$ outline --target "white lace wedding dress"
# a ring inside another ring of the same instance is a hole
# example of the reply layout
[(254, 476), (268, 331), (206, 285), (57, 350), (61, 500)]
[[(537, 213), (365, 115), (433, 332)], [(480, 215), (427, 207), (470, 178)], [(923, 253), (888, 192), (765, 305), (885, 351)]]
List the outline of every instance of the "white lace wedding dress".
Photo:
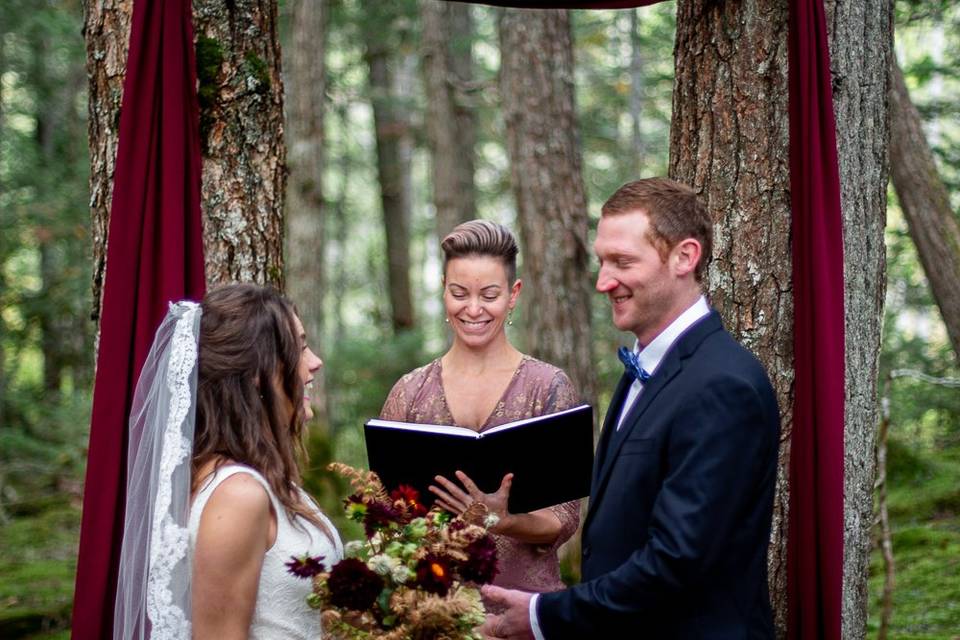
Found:
[[(328, 567), (341, 559), (343, 553), (342, 544), (334, 527), (321, 512), (319, 516), (333, 536), (333, 541), (317, 527), (302, 519), (298, 520), (299, 528), (293, 524), (261, 474), (245, 465), (226, 465), (217, 470), (196, 495), (190, 510), (189, 529), (190, 538), (189, 557), (191, 565), (202, 511), (216, 487), (227, 478), (237, 473), (245, 473), (255, 478), (267, 491), (277, 515), (277, 535), (275, 543), (265, 554), (249, 636), (250, 640), (317, 639), (321, 637), (320, 612), (312, 609), (305, 602), (311, 588), (311, 581), (291, 575), (284, 564), (294, 556), (301, 556), (306, 553), (325, 556), (325, 563)], [(304, 495), (309, 504), (315, 504), (309, 497)]]

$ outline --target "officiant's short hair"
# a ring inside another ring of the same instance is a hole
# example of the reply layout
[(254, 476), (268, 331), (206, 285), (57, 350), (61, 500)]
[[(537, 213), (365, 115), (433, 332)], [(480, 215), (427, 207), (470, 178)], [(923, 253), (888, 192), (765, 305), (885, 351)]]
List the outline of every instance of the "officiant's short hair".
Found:
[(613, 216), (641, 211), (649, 218), (649, 239), (664, 261), (672, 248), (684, 239), (693, 238), (700, 243), (703, 252), (694, 272), (697, 282), (703, 282), (707, 269), (712, 257), (713, 239), (713, 227), (709, 213), (694, 189), (682, 183), (663, 177), (653, 177), (630, 182), (619, 188), (601, 207), (601, 217)]
[(492, 221), (476, 219), (462, 223), (453, 229), (441, 242), (441, 248), (444, 254), (443, 271), (445, 276), (448, 261), (458, 258), (476, 256), (488, 256), (501, 260), (507, 272), (508, 285), (512, 285), (516, 278), (516, 260), (519, 250), (515, 236), (506, 226)]

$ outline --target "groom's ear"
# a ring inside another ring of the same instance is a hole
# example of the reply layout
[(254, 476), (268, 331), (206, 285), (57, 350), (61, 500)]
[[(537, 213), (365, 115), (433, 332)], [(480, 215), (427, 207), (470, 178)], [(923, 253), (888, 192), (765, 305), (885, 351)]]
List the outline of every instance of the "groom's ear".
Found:
[(678, 243), (671, 252), (670, 260), (675, 274), (679, 277), (684, 277), (691, 273), (695, 272), (697, 265), (700, 261), (702, 256), (702, 248), (699, 241), (692, 238), (686, 238)]

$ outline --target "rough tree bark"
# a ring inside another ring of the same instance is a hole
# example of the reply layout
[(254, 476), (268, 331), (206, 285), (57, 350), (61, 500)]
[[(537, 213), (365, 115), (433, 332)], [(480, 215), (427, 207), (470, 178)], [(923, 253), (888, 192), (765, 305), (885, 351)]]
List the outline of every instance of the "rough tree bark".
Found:
[(960, 224), (950, 204), (948, 193), (940, 177), (931, 151), (925, 138), (919, 113), (910, 100), (901, 69), (895, 60), (891, 60), (890, 77), (891, 138), (890, 142), (891, 172), (894, 186), (933, 296), (939, 308), (956, 356), (960, 362)]
[[(282, 285), (282, 208), (285, 182), (282, 131), (282, 96), (276, 26), (276, 0), (195, 0), (194, 15), (204, 151), (201, 202), (204, 220), (204, 244), (207, 282), (211, 284), (234, 280)], [(85, 3), (85, 32), (89, 86), (89, 121), (91, 212), (92, 219), (94, 319), (99, 318), (119, 120), (132, 7), (131, 0), (100, 0)]]
[(509, 9), (501, 11), (499, 22), (501, 58), (500, 82), (512, 181), (523, 246), (523, 278), (527, 285), (521, 302), (525, 312), (528, 350), (535, 356), (561, 367), (568, 373), (584, 400), (595, 405), (596, 396), (590, 335), (591, 283), (585, 274), (589, 273), (589, 252), (587, 244), (588, 219), (574, 101), (574, 66), (569, 12), (545, 9), (537, 12)]
[(204, 224), (206, 277), (209, 284), (233, 281), (268, 283), (283, 288), (282, 248), (285, 178), (285, 150), (283, 138), (283, 90), (280, 72), (280, 50), (277, 31), (277, 0), (194, 0), (193, 8), (197, 50), (201, 130), (204, 157), (201, 196)]
[(98, 322), (101, 306), (101, 296), (106, 264), (106, 244), (118, 137), (119, 115), (128, 50), (132, 4), (132, 0), (99, 0), (84, 3), (84, 34), (87, 52), (88, 92), (88, 130), (90, 165), (89, 187), (90, 194), (92, 255), (93, 261), (92, 290), (93, 294), (92, 319)]
[(472, 80), (472, 61), (471, 48), (472, 24), (469, 5), (435, 0), (421, 0), (423, 69), (427, 99), (426, 131), (432, 157), (433, 199), (436, 211), (436, 231), (438, 238), (442, 238), (459, 223), (476, 217), (474, 174), (474, 149), (476, 142), (476, 120), (474, 112), (465, 99), (465, 89)]
[(844, 235), (845, 275), (845, 369), (846, 373), (844, 499), (844, 581), (842, 611), (842, 638), (865, 638), (868, 600), (867, 575), (872, 539), (876, 428), (878, 423), (877, 388), (882, 314), (885, 289), (885, 254), (884, 233), (887, 201), (889, 124), (887, 99), (888, 70), (892, 54), (892, 2), (888, 0), (827, 0), (825, 7), (831, 57), (831, 69), (839, 164)]
[[(316, 352), (321, 354), (324, 322), (323, 303), (326, 290), (325, 255), (325, 213), (322, 174), (324, 168), (325, 50), (325, 21), (326, 3), (316, 0), (294, 0), (291, 15), (292, 46), (288, 49), (286, 78), (288, 125), (288, 167), (290, 172), (287, 195), (286, 218), (286, 278), (290, 297), (297, 304), (305, 331)], [(317, 416), (321, 423), (326, 423), (326, 396), (322, 368), (315, 377), (313, 398)]]
[(781, 450), (769, 562), (769, 577), (777, 627), (783, 633), (786, 610), (786, 550), (789, 442), (792, 427), (793, 339), (793, 306), (791, 286), (790, 209), (788, 150), (787, 3), (764, 0), (718, 3), (705, 0), (678, 0), (675, 52), (675, 79), (670, 155), (670, 176), (697, 188), (714, 219), (715, 243), (709, 281), (710, 303), (720, 312), (729, 331), (763, 361), (776, 391), (782, 415)]
[(390, 52), (380, 29), (389, 27), (390, 15), (383, 15), (384, 21), (370, 21), (365, 23), (364, 32), (376, 137), (377, 162), (388, 262), (388, 282), (392, 324), (395, 331), (414, 327), (415, 319), (410, 280), (410, 258), (411, 178), (412, 134), (406, 106), (396, 99), (394, 93), (396, 60), (391, 60)]

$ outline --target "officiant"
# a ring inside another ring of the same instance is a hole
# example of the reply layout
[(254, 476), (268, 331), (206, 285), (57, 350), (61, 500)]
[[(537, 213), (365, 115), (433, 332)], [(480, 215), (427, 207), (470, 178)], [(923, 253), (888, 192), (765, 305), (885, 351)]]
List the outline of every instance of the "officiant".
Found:
[[(453, 337), (451, 348), (442, 356), (402, 377), (392, 388), (380, 415), (383, 419), (415, 423), (455, 425), (481, 432), (505, 423), (568, 409), (579, 404), (579, 395), (563, 370), (519, 352), (510, 342), (506, 332), (523, 286), (516, 269), (518, 246), (513, 233), (503, 225), (485, 220), (473, 220), (459, 225), (442, 240), (443, 262), (443, 304)], [(557, 550), (574, 533), (579, 525), (579, 500), (527, 513), (508, 513), (507, 504), (512, 476), (508, 473), (495, 493), (484, 493), (460, 472), (455, 479), (438, 477), (433, 490), (439, 505), (457, 515), (475, 501), (483, 501), (501, 520), (491, 529), (497, 542), (499, 573), (493, 583), (508, 588), (542, 592), (562, 590)]]

